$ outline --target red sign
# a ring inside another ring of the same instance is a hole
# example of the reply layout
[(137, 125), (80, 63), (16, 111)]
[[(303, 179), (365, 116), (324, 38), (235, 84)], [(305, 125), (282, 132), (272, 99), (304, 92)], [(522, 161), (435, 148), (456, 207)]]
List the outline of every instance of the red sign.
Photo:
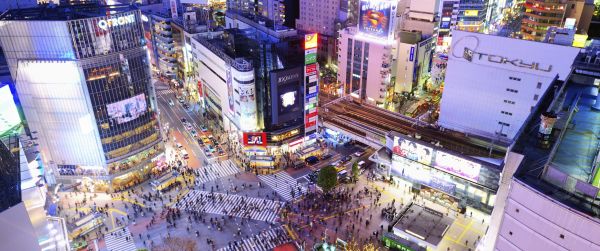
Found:
[(306, 65), (306, 69), (305, 73), (307, 76), (316, 74), (317, 69), (316, 64), (308, 64), (310, 65)]
[(198, 87), (198, 95), (199, 97), (203, 97), (202, 84), (202, 83), (199, 79), (198, 81), (198, 85), (197, 83)]
[(317, 121), (316, 120), (312, 122), (308, 122), (305, 124), (305, 128), (311, 128), (312, 126), (316, 126)]
[(267, 136), (265, 132), (247, 132), (249, 133), (244, 132), (243, 135), (243, 142), (244, 146), (259, 146), (266, 147), (267, 145)]

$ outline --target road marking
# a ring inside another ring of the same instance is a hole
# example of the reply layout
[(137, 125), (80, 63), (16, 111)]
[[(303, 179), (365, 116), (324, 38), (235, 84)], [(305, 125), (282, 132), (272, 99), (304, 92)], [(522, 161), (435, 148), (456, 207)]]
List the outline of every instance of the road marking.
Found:
[(117, 198), (112, 198), (113, 201), (117, 201), (118, 200), (131, 203), (131, 204), (135, 204), (141, 207), (147, 207), (147, 206), (141, 203), (137, 202), (134, 201), (128, 198), (122, 197), (115, 197)]
[(461, 240), (471, 227), (473, 223), (473, 222), (472, 218), (466, 227), (465, 227), (459, 236), (457, 240), (457, 241), (461, 241)]

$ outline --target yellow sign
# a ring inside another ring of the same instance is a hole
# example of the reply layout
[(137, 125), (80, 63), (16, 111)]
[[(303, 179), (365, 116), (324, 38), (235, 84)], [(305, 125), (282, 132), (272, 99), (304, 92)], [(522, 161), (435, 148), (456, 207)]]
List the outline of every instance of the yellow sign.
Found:
[(465, 10), (464, 15), (464, 16), (469, 17), (478, 16), (478, 10)]
[(573, 47), (584, 48), (588, 37), (588, 35), (582, 34), (576, 34), (575, 33), (574, 38), (572, 45)]
[(317, 48), (318, 42), (318, 34), (316, 33), (312, 34), (309, 34), (305, 35), (305, 49), (316, 48)]

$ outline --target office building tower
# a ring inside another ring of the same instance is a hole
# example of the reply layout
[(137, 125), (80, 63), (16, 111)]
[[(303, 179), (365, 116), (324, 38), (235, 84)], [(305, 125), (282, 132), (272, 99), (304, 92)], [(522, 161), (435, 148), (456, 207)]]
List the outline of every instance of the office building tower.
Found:
[(77, 5), (14, 10), (4, 13), (0, 18), (0, 39), (29, 127), (38, 133), (39, 150), (44, 164), (61, 182), (74, 183), (84, 177), (91, 177), (91, 184), (84, 186), (91, 190), (121, 189), (140, 182), (149, 177), (150, 172), (162, 162), (164, 148), (159, 130), (155, 94), (151, 81), (149, 61), (141, 20), (141, 13), (136, 7), (127, 5), (100, 6), (96, 5)]

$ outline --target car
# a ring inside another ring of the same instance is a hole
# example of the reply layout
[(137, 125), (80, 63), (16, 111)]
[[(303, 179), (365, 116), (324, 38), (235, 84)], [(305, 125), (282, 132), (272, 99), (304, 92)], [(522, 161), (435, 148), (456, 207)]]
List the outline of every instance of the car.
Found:
[(219, 152), (218, 150), (219, 156), (224, 156), (225, 154), (226, 153), (222, 150), (220, 150)]
[(319, 162), (319, 159), (315, 156), (309, 156), (311, 157), (307, 157), (305, 160), (307, 164), (312, 165), (313, 165)]
[(202, 125), (201, 124), (200, 128), (202, 132), (207, 132), (208, 130), (208, 128), (206, 126)]
[(184, 159), (189, 159), (189, 155), (185, 149), (182, 149), (181, 153)]
[(189, 109), (190, 106), (189, 105), (184, 103), (182, 106), (185, 108), (183, 109)]
[(352, 156), (348, 155), (349, 156), (346, 156), (341, 159), (341, 163), (342, 165), (347, 163), (352, 160)]
[(174, 106), (174, 104), (173, 100), (169, 100), (168, 103), (170, 106)]
[(186, 123), (187, 120), (185, 118), (181, 118), (181, 122), (184, 123)]
[(326, 160), (331, 158), (332, 156), (333, 158), (333, 154), (329, 153), (321, 156), (321, 160)]
[(200, 139), (197, 139), (197, 141), (200, 146), (204, 146), (204, 142)]
[(360, 151), (357, 151), (353, 154), (357, 157), (359, 157), (365, 154), (365, 151), (363, 150), (358, 150)]
[(182, 148), (183, 147), (180, 143), (176, 143), (176, 147), (178, 148)]
[(183, 98), (178, 98), (178, 102), (181, 104), (184, 104), (185, 102)]

